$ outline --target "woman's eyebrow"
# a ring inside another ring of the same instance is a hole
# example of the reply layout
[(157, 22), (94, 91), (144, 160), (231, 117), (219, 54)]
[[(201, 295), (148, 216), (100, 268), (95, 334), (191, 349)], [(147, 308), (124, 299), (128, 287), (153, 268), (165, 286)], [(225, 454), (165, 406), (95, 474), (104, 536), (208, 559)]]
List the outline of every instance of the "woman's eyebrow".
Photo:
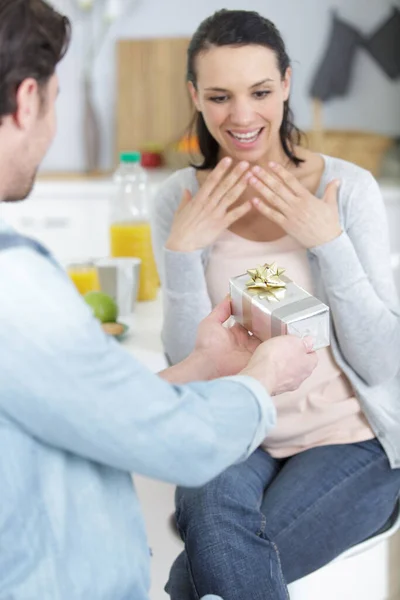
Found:
[[(250, 89), (261, 86), (262, 85), (268, 82), (273, 82), (274, 80), (270, 78), (267, 78), (263, 80), (256, 83), (251, 86), (250, 85)], [(205, 91), (211, 91), (225, 92), (230, 91), (224, 88), (216, 87), (208, 87), (210, 88), (205, 88)]]

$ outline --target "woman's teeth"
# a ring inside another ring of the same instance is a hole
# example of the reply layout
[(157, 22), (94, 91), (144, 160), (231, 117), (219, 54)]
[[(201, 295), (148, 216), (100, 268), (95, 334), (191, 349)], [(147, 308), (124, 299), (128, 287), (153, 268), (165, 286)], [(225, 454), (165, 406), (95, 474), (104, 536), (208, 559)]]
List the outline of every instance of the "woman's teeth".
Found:
[(260, 133), (262, 128), (259, 129), (243, 134), (236, 133), (232, 131), (229, 131), (230, 135), (236, 139), (238, 141), (242, 143), (246, 143), (250, 144), (255, 142)]

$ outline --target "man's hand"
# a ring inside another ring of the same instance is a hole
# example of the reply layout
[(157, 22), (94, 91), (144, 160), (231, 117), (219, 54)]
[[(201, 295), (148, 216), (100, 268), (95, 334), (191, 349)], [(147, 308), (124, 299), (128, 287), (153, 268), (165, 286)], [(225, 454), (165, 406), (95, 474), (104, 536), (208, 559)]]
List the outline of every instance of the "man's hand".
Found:
[(261, 344), (256, 350), (246, 366), (240, 374), (254, 377), (273, 395), (295, 390), (311, 375), (317, 364), (317, 358), (316, 353), (312, 351), (312, 342), (309, 338), (301, 339), (294, 336), (285, 335), (273, 338)]
[(195, 349), (185, 360), (159, 374), (163, 378), (173, 383), (182, 383), (198, 380), (206, 380), (238, 374), (247, 375), (256, 379), (273, 395), (297, 389), (312, 372), (317, 364), (316, 354), (312, 350), (312, 343), (293, 336), (279, 336), (262, 343), (238, 324), (228, 327), (222, 325), (231, 317), (231, 306), (229, 297), (226, 297), (199, 325)]
[(223, 323), (228, 320), (231, 315), (231, 309), (230, 298), (226, 297), (221, 303), (216, 306), (209, 316), (200, 323), (194, 352), (199, 355), (209, 364), (211, 370), (209, 379), (214, 378), (232, 375), (236, 375), (240, 371), (246, 367), (252, 355), (261, 342), (256, 337), (252, 336), (242, 327), (236, 323), (230, 327), (224, 327)]

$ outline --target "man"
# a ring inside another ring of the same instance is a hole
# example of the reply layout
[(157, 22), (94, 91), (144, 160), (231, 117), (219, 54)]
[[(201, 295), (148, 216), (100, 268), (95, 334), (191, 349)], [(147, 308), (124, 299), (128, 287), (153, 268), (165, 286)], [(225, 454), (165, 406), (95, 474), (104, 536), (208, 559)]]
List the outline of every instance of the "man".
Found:
[[(146, 600), (149, 587), (149, 557), (142, 518), (130, 473), (137, 473), (187, 486), (201, 485), (238, 460), (247, 458), (274, 424), (275, 414), (270, 395), (297, 387), (312, 372), (317, 357), (297, 338), (281, 337), (258, 346), (239, 326), (228, 330), (221, 325), (230, 315), (229, 299), (220, 305), (201, 325), (195, 350), (186, 360), (156, 376), (135, 361), (123, 348), (106, 336), (61, 269), (41, 246), (18, 235), (0, 219), (0, 512), (0, 598), (54, 600)], [(54, 69), (68, 47), (70, 23), (42, 0), (0, 0), (0, 199), (5, 202), (20, 200), (30, 193), (37, 169), (55, 133), (55, 102), (59, 87)]]

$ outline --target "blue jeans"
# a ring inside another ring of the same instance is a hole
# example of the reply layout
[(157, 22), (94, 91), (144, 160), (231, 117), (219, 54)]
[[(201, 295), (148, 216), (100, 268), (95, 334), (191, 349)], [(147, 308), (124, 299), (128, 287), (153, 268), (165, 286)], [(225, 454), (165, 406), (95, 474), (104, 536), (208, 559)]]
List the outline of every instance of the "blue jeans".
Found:
[(172, 567), (166, 590), (173, 600), (197, 600), (207, 594), (215, 594), (227, 600), (283, 600), (288, 598), (287, 584), (308, 574), (328, 563), (348, 548), (366, 539), (382, 528), (393, 512), (400, 489), (400, 469), (391, 469), (385, 453), (379, 441), (375, 439), (360, 443), (324, 446), (310, 449), (287, 459), (275, 459), (259, 448), (246, 462), (232, 466), (217, 478), (201, 488), (195, 489), (178, 488), (176, 495), (176, 521), (186, 547)]

